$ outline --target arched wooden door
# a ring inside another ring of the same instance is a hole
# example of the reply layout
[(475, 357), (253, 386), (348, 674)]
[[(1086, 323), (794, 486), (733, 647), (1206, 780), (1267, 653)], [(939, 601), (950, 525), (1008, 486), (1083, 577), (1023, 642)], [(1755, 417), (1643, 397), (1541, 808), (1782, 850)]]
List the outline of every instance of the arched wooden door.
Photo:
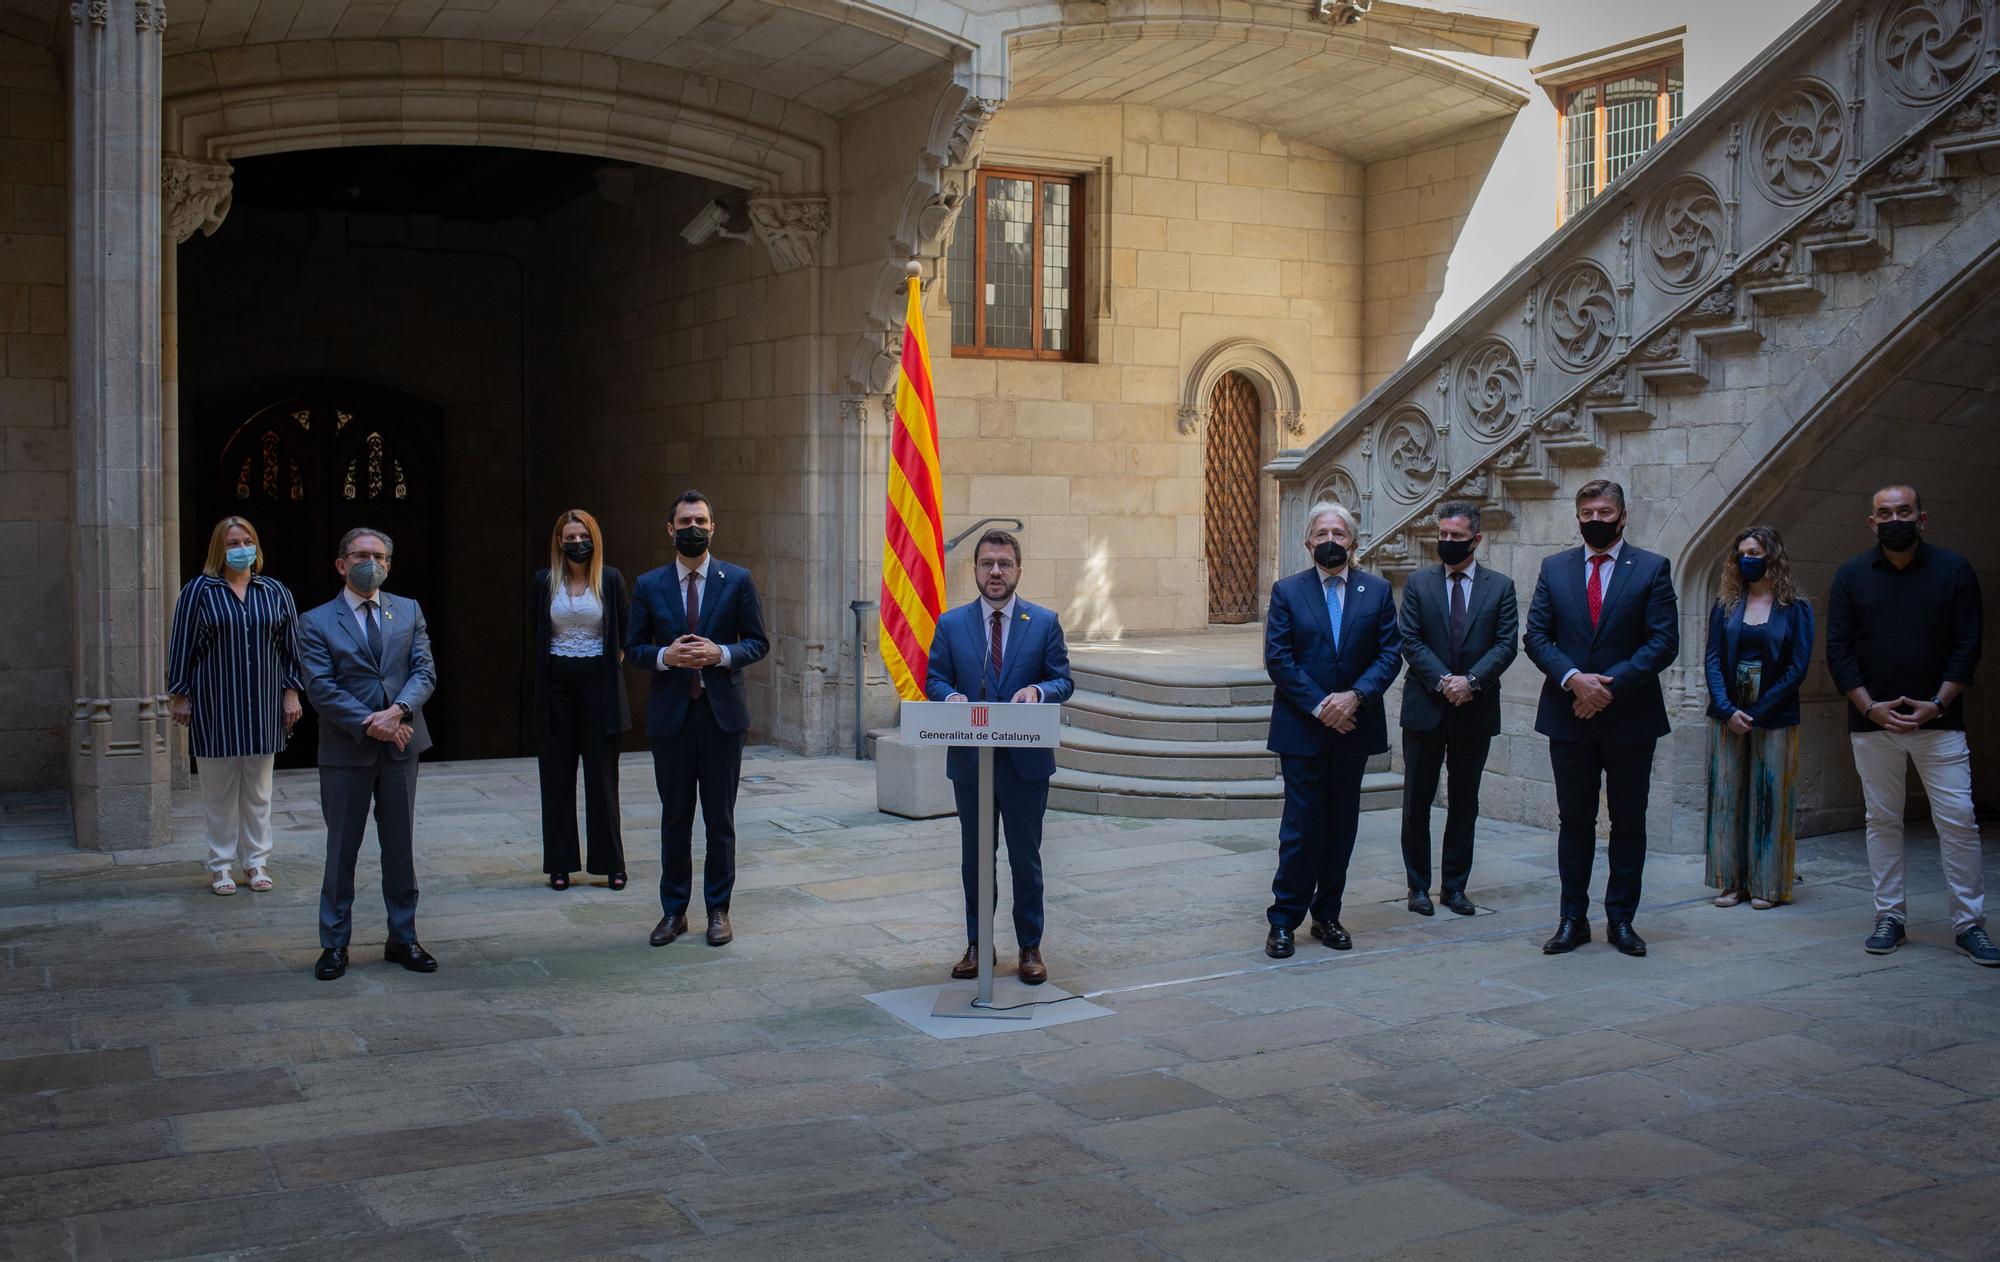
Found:
[(1261, 400), (1252, 383), (1240, 373), (1228, 372), (1217, 381), (1211, 395), (1205, 445), (1204, 546), (1208, 577), (1208, 618), (1211, 623), (1246, 623), (1257, 618), (1257, 560), (1260, 552), (1261, 506), (1260, 466)]
[[(341, 534), (358, 525), (389, 532), (396, 546), (388, 589), (423, 603), (435, 637), (443, 558), (434, 551), (441, 534), (442, 489), (436, 451), (437, 412), (421, 402), (374, 388), (334, 384), (262, 391), (252, 399), (219, 400), (202, 406), (182, 460), (194, 489), (183, 540), (184, 574), (199, 573), (213, 524), (224, 516), (241, 515), (256, 525), (264, 550), (264, 573), (286, 583), (302, 612), (333, 597), (341, 587), (333, 562)], [(318, 727), (308, 701), (308, 712), (277, 761), (280, 767), (314, 766)], [(444, 744), (440, 702), (426, 708), (434, 738)]]

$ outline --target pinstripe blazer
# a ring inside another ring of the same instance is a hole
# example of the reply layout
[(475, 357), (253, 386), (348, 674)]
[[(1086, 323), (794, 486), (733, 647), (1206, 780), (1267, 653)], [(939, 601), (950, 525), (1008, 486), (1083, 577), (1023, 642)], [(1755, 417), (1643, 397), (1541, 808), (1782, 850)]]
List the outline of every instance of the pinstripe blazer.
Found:
[(254, 574), (241, 600), (226, 580), (201, 573), (185, 584), (176, 604), (168, 649), (166, 692), (191, 698), (193, 753), (201, 759), (273, 755), (285, 745), (281, 701), (282, 689), (304, 690), (298, 643), (298, 616), (292, 594), (276, 579)]

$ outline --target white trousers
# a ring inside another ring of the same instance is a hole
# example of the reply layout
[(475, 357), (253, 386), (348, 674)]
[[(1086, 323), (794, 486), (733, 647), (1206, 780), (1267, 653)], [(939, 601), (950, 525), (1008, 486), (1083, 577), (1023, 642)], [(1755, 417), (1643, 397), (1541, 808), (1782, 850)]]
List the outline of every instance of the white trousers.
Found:
[(1906, 921), (1904, 827), (1906, 772), (1913, 761), (1926, 792), (1937, 832), (1954, 934), (1983, 923), (1983, 885), (1981, 839), (1975, 819), (1969, 746), (1963, 731), (1922, 730), (1902, 735), (1885, 731), (1851, 734), (1855, 763), (1863, 786), (1867, 847), (1874, 886), (1876, 913)]
[(213, 874), (226, 874), (240, 856), (243, 871), (266, 868), (271, 848), (271, 802), (274, 754), (242, 757), (200, 758), (197, 775), (205, 807), (209, 849), (209, 868)]

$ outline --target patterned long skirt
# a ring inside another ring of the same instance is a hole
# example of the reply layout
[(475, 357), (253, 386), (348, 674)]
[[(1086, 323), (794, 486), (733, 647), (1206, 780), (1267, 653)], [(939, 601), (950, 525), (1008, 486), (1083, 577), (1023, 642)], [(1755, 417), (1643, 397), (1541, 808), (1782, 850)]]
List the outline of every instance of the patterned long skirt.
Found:
[[(1799, 727), (1757, 728), (1746, 734), (1733, 733), (1725, 722), (1712, 723), (1709, 744), (1709, 786), (1706, 845), (1706, 884), (1720, 890), (1744, 890), (1748, 897), (1775, 903), (1790, 902), (1794, 874)], [(1739, 708), (1753, 703), (1761, 693), (1761, 663), (1744, 661), (1737, 669), (1732, 699)]]

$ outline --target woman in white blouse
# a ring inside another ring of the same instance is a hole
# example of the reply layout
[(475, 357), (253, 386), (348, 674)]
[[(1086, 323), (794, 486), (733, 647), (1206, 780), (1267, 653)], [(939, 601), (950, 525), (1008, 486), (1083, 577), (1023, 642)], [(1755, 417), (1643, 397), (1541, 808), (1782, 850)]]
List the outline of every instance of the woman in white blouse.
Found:
[[(565, 890), (578, 867), (607, 878), (610, 889), (622, 890), (627, 883), (618, 800), (618, 759), (621, 734), (630, 726), (630, 708), (620, 667), (630, 598), (621, 573), (603, 562), (603, 535), (594, 517), (574, 508), (559, 515), (552, 535), (549, 567), (536, 572), (529, 589), (530, 640), (533, 650), (535, 736), (539, 763), (545, 872), (553, 889)], [(587, 856), (580, 856), (576, 802), (577, 764), (582, 761)]]

